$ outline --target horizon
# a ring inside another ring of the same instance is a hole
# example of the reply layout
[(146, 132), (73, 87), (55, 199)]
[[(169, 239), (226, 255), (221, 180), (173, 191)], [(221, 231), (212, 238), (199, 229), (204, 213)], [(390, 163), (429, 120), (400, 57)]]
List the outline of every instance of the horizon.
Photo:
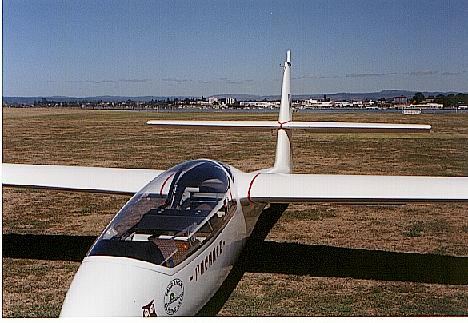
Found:
[(287, 48), (292, 50), (292, 95), (378, 92), (388, 88), (415, 89), (401, 91), (466, 93), (468, 89), (468, 22), (464, 13), (468, 12), (468, 2), (461, 0), (418, 2), (394, 1), (387, 3), (368, 1), (290, 1), (287, 6), (281, 1), (234, 2), (220, 1), (215, 4), (155, 1), (148, 2), (108, 1), (98, 3), (93, 1), (65, 2), (50, 0), (31, 2), (4, 0), (3, 5), (3, 71), (2, 97), (52, 97), (137, 96), (192, 97), (210, 96), (219, 93), (254, 93), (248, 95), (273, 96), (280, 92), (282, 71), (278, 66), (284, 62)]
[[(89, 98), (103, 98), (108, 97), (112, 98), (119, 97), (128, 98), (126, 97), (140, 98), (144, 97), (175, 98), (205, 98), (221, 96), (230, 96), (234, 97), (239, 96), (268, 97), (282, 96), (279, 94), (266, 94), (244, 93), (214, 93), (210, 95), (155, 95), (118, 95), (120, 94), (112, 95), (106, 94), (102, 95), (66, 96), (62, 95), (45, 95), (23, 96), (18, 96), (2, 95), (3, 98), (76, 98), (80, 99)], [(331, 95), (331, 96), (343, 94), (349, 95), (372, 94), (376, 94), (388, 92), (395, 92), (424, 93), (457, 94), (461, 93), (464, 94), (468, 94), (468, 91), (425, 91), (417, 90), (395, 89), (385, 89), (377, 91), (351, 92), (318, 93), (297, 93), (292, 96), (314, 96)]]

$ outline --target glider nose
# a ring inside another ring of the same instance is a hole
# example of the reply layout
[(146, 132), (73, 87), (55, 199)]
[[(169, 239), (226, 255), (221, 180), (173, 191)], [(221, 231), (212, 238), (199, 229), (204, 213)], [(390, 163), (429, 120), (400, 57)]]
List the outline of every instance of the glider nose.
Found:
[(169, 280), (167, 275), (145, 268), (144, 263), (141, 267), (139, 262), (132, 259), (125, 258), (97, 257), (93, 256), (85, 259), (74, 277), (62, 306), (61, 317), (83, 317), (142, 316), (157, 316), (160, 308), (164, 306), (163, 301), (157, 297)]

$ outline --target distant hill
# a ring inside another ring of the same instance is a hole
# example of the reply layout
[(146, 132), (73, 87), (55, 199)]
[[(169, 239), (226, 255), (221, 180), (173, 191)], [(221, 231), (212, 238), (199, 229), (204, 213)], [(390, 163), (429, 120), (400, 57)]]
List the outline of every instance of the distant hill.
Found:
[[(420, 91), (396, 90), (383, 90), (379, 92), (354, 93), (343, 93), (327, 94), (327, 98), (328, 97), (334, 100), (356, 100), (371, 99), (376, 100), (382, 98), (393, 98), (399, 96), (404, 96), (409, 98), (413, 97), (415, 93)], [(455, 94), (458, 92), (428, 92), (422, 91), (425, 97), (432, 96), (436, 96), (440, 94), (446, 95), (451, 94)], [(317, 95), (317, 98), (323, 97), (323, 95)]]
[(35, 102), (39, 102), (46, 98), (47, 101), (64, 102), (96, 102), (100, 101), (107, 102), (121, 102), (125, 101), (130, 100), (138, 102), (147, 102), (153, 100), (164, 100), (168, 98), (174, 98), (174, 96), (135, 96), (105, 96), (83, 97), (52, 96), (40, 97), (8, 97), (4, 96), (3, 99), (4, 102), (10, 104), (14, 103), (19, 104), (32, 104)]
[(279, 100), (280, 96), (278, 95), (273, 96), (271, 95), (265, 95), (243, 94), (228, 94), (224, 93), (226, 94), (215, 94), (207, 96), (208, 98), (210, 97), (225, 98), (230, 97), (235, 98), (239, 101), (260, 101), (265, 99), (270, 100), (274, 100), (271, 98), (278, 98)]
[[(376, 100), (380, 98), (392, 98), (398, 96), (405, 96), (409, 98), (413, 97), (417, 91), (399, 90), (383, 90), (378, 92), (350, 93), (347, 92), (337, 93), (303, 94), (293, 94), (293, 99), (307, 99), (311, 98), (316, 99), (321, 99), (325, 96), (333, 100), (356, 100), (371, 99)], [(246, 94), (215, 94), (214, 97), (233, 97), (240, 101), (258, 101), (266, 99), (266, 100), (280, 100), (280, 95), (263, 95), (265, 96)], [(446, 95), (459, 93), (457, 92), (433, 92), (421, 91), (426, 97), (441, 94)]]
[[(182, 99), (187, 96), (105, 96), (83, 97), (50, 96), (48, 97), (9, 97), (5, 96), (2, 101), (8, 104), (32, 104), (43, 100), (59, 102), (95, 102), (99, 101), (110, 102), (121, 102), (129, 100), (140, 102), (147, 102), (153, 100), (164, 100), (177, 97)], [(417, 91), (399, 90), (383, 90), (379, 92), (351, 93), (346, 92), (340, 93), (302, 94), (293, 94), (293, 99), (308, 99), (310, 98), (319, 99), (325, 96), (333, 100), (356, 100), (371, 99), (376, 100), (380, 98), (392, 98), (398, 96), (405, 96), (409, 98), (413, 97)], [(233, 97), (240, 101), (258, 101), (267, 100), (271, 101), (280, 99), (280, 95), (264, 95), (242, 94), (215, 94), (206, 97), (214, 96), (219, 98), (228, 97)], [(426, 97), (441, 94), (445, 95), (452, 94), (456, 94), (459, 92), (426, 92), (422, 92)]]

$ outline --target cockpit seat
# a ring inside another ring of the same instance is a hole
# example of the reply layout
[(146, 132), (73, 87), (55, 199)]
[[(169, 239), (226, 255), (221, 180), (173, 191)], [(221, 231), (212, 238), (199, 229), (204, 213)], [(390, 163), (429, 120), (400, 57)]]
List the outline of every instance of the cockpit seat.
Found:
[(110, 240), (101, 240), (99, 244), (96, 245), (93, 251), (93, 255), (97, 256), (101, 255), (106, 256), (112, 256), (127, 257), (142, 260), (148, 261), (155, 264), (159, 265), (163, 262), (165, 258), (161, 251), (153, 246), (151, 242), (147, 241), (123, 241), (118, 239)]
[(169, 238), (152, 237), (148, 239), (156, 244), (163, 256), (169, 267), (173, 267), (174, 265), (175, 264), (170, 265), (170, 261), (172, 261), (172, 256), (177, 252), (177, 248), (173, 239)]

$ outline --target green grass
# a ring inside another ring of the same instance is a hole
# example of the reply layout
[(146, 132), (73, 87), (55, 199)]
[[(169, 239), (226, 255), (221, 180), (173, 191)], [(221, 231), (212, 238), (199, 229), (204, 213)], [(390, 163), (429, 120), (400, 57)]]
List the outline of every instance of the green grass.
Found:
[(93, 204), (89, 204), (82, 207), (80, 211), (81, 211), (81, 215), (88, 215), (95, 211), (97, 209), (97, 205)]
[(424, 226), (422, 222), (419, 221), (419, 222), (413, 224), (406, 229), (408, 230), (404, 232), (404, 235), (407, 237), (419, 237), (423, 235), (424, 228), (422, 227)]

